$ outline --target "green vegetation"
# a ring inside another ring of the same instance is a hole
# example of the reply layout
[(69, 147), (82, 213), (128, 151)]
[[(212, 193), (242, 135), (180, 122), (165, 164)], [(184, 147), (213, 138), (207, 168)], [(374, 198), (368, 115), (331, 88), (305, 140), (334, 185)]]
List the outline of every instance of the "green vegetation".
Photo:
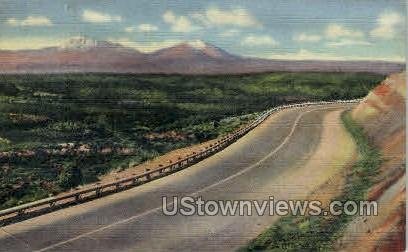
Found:
[[(344, 214), (337, 216), (290, 216), (281, 218), (278, 222), (251, 242), (247, 247), (242, 249), (242, 251), (329, 251), (333, 250), (333, 242), (341, 237), (343, 229), (353, 217)], [(334, 199), (344, 202), (349, 200), (356, 201), (364, 200), (366, 192), (373, 184), (373, 180), (377, 172), (382, 160), (379, 150), (371, 145), (368, 140), (361, 127), (355, 123), (351, 117), (350, 113), (343, 113), (342, 118), (343, 123), (355, 141), (358, 148), (359, 155), (359, 159), (353, 166), (342, 195)]]
[(77, 186), (81, 184), (82, 182), (82, 173), (80, 169), (76, 166), (66, 166), (59, 175), (58, 182), (59, 185), (64, 189), (69, 189)]
[(179, 76), (108, 74), (11, 75), (0, 75), (0, 209), (44, 197), (51, 193), (57, 193), (79, 184), (97, 181), (98, 176), (117, 168), (122, 169), (135, 165), (174, 149), (205, 141), (227, 133), (253, 119), (256, 113), (271, 107), (291, 102), (355, 98), (363, 96), (385, 76), (366, 74), (325, 73), (275, 73), (269, 74), (234, 76)]

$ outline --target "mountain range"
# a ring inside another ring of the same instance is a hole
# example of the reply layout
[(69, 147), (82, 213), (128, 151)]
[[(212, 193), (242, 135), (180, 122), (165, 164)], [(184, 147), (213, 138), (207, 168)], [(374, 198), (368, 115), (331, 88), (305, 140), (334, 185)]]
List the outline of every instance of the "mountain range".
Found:
[(69, 39), (64, 45), (34, 50), (26, 50), (12, 51), (0, 50), (0, 73), (57, 73), (80, 72), (111, 73), (163, 74), (238, 74), (279, 71), (298, 72), (308, 71), (325, 72), (368, 72), (385, 74), (402, 71), (406, 66), (400, 63), (377, 61), (336, 61), (302, 60), (298, 61), (288, 60), (273, 60), (257, 58), (244, 57), (231, 54), (222, 49), (210, 44), (200, 41), (193, 43), (183, 43), (149, 53), (143, 53), (135, 49), (111, 42), (94, 40), (83, 37)]

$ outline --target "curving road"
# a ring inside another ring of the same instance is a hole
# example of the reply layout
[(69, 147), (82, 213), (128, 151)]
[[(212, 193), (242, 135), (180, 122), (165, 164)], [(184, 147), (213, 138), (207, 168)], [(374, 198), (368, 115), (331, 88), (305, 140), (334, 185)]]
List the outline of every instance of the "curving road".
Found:
[(352, 105), (328, 105), (289, 109), (274, 114), (262, 124), (226, 149), (207, 159), (187, 169), (141, 186), (96, 200), (4, 227), (0, 231), (0, 251), (186, 251), (228, 251), (237, 249), (272, 224), (276, 216), (189, 216), (164, 216), (161, 209), (162, 196), (201, 196), (206, 200), (235, 199), (267, 199), (270, 195), (277, 199), (299, 199), (305, 197), (313, 188), (310, 183), (321, 180), (324, 175), (313, 173), (307, 175), (307, 180), (304, 180), (305, 168), (304, 164), (312, 157), (321, 142), (324, 118), (330, 113), (348, 108)]

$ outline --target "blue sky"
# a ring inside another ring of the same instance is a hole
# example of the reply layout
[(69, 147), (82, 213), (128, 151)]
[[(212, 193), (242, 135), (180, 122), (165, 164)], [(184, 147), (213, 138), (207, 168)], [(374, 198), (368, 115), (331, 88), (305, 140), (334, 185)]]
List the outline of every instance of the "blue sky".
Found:
[(199, 45), (201, 41), (208, 42), (235, 54), (267, 58), (290, 59), (332, 59), (357, 60), (362, 59), (400, 61), (405, 61), (405, 38), (406, 6), (404, 0), (257, 0), (250, 1), (236, 0), (223, 1), (171, 0), (117, 0), (113, 1), (93, 0), (34, 0), (28, 1), (0, 1), (0, 49), (14, 50), (23, 49), (33, 49), (63, 44), (68, 38), (83, 35), (100, 40), (106, 40), (123, 44), (145, 52), (149, 52), (185, 41)]

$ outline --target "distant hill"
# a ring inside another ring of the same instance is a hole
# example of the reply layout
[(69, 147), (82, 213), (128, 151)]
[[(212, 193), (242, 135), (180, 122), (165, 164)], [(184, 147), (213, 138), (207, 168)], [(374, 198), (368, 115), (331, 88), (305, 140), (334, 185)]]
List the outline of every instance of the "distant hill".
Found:
[(193, 43), (184, 43), (150, 53), (143, 53), (131, 48), (105, 41), (98, 41), (82, 37), (71, 39), (60, 47), (53, 47), (36, 50), (6, 51), (0, 51), (0, 73), (54, 73), (77, 72), (141, 73), (186, 74), (236, 74), (279, 71), (304, 72), (308, 71), (327, 72), (368, 72), (385, 74), (403, 71), (405, 64), (379, 61), (305, 61), (271, 60), (255, 58), (250, 58), (233, 55), (220, 48), (201, 41), (197, 41)]

